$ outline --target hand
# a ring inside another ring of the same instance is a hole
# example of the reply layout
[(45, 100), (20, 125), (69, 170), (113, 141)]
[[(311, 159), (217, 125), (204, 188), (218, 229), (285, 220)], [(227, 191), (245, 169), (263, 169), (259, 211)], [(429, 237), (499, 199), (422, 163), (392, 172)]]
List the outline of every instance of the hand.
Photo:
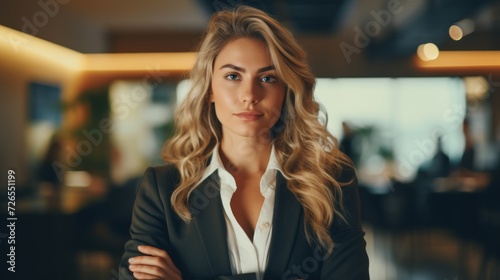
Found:
[(167, 252), (163, 250), (151, 246), (141, 245), (137, 249), (142, 253), (147, 255), (145, 256), (138, 256), (129, 259), (129, 269), (133, 272), (133, 276), (137, 279), (177, 280), (182, 280), (181, 272), (179, 270), (174, 264)]

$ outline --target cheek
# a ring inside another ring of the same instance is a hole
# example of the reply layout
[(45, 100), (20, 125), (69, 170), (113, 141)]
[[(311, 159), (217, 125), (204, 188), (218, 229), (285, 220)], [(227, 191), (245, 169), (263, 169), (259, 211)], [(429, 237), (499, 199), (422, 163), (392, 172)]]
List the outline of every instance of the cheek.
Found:
[(236, 105), (235, 106), (236, 101), (234, 95), (233, 95), (228, 91), (220, 88), (218, 89), (211, 94), (213, 94), (212, 101), (213, 102), (218, 116), (221, 116), (232, 112)]
[(224, 81), (219, 83), (217, 89), (217, 93), (219, 97), (219, 100), (224, 98), (224, 101), (234, 103), (239, 101), (239, 94), (241, 90), (241, 85), (235, 82), (230, 82)]

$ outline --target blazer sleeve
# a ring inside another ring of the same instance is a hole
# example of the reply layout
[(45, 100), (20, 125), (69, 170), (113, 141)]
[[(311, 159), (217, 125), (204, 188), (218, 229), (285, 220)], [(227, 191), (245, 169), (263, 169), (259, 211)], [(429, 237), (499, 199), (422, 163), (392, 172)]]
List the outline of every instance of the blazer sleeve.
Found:
[(353, 168), (347, 168), (342, 172), (341, 181), (346, 182), (352, 181), (351, 183), (342, 187), (342, 197), (343, 209), (342, 213), (346, 221), (337, 216), (334, 220), (331, 230), (332, 237), (334, 242), (334, 248), (332, 254), (327, 258), (322, 266), (321, 275), (321, 279), (364, 280), (369, 280), (369, 262), (366, 250), (366, 243), (364, 239), (364, 233), (361, 226), (359, 197), (357, 183), (357, 179)]
[(138, 245), (148, 245), (163, 249), (168, 252), (170, 247), (163, 204), (159, 193), (154, 168), (148, 168), (145, 173), (139, 186), (136, 197), (132, 214), (132, 220), (130, 230), (131, 239), (126, 242), (123, 255), (120, 262), (119, 273), (119, 279), (124, 280), (129, 280), (134, 279), (132, 274), (128, 267), (128, 260), (132, 257), (142, 255), (138, 250)]
[[(161, 171), (150, 168), (146, 170), (138, 189), (132, 214), (132, 220), (130, 230), (131, 239), (126, 242), (124, 253), (120, 262), (119, 271), (119, 280), (131, 280), (135, 279), (128, 267), (128, 259), (143, 254), (137, 250), (139, 245), (148, 245), (162, 249), (168, 252), (175, 264), (177, 257), (171, 254), (172, 250), (171, 242), (169, 238), (165, 214), (165, 205), (169, 205), (169, 202), (164, 200), (169, 199), (173, 186), (160, 186), (167, 191), (160, 192), (157, 180), (157, 172), (163, 176), (168, 176), (172, 177), (170, 181), (174, 184), (177, 175), (172, 168), (162, 167)], [(212, 280), (256, 280), (256, 273), (246, 273), (248, 274), (219, 276)], [(208, 280), (206, 279), (192, 279), (195, 280)]]

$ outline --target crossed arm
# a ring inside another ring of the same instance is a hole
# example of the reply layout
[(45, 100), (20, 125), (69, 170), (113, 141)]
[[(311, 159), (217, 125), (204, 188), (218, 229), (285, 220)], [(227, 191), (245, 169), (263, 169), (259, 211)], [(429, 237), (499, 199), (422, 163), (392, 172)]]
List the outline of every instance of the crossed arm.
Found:
[(138, 251), (145, 255), (129, 258), (129, 268), (133, 275), (137, 279), (158, 279), (181, 280), (182, 276), (180, 270), (175, 265), (166, 251), (151, 246), (142, 245), (138, 246)]

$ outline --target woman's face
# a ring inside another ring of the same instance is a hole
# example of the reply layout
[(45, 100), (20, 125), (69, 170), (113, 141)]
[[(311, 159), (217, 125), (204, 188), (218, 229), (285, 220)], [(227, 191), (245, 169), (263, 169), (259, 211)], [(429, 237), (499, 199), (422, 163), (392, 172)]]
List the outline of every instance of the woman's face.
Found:
[(240, 38), (232, 41), (225, 45), (215, 60), (211, 88), (210, 100), (214, 103), (217, 118), (222, 123), (223, 137), (232, 136), (252, 137), (268, 139), (270, 130), (279, 119), (285, 94), (285, 85), (277, 79), (275, 70), (265, 43), (256, 39)]

